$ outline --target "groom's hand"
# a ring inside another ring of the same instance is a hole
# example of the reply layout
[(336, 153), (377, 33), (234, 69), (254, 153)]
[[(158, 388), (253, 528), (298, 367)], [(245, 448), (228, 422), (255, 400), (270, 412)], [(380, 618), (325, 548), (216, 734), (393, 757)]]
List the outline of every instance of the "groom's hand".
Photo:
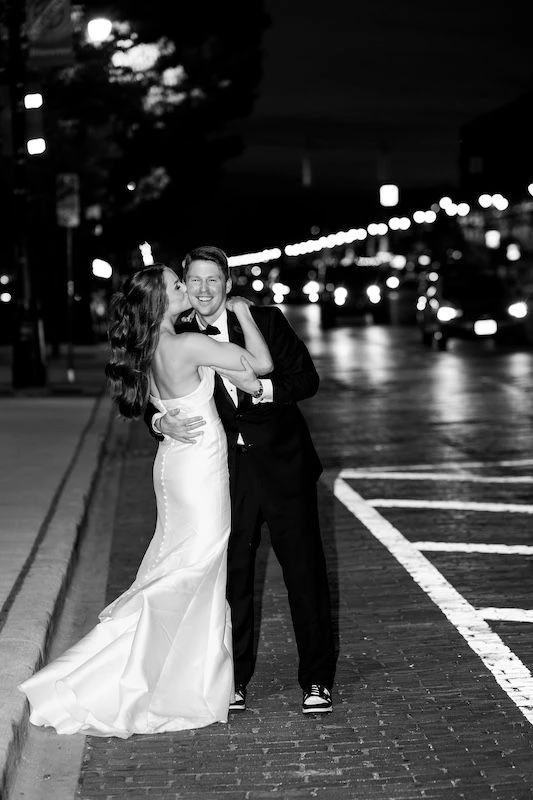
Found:
[(249, 394), (255, 393), (259, 387), (259, 383), (256, 374), (249, 363), (245, 356), (241, 356), (241, 362), (244, 368), (241, 370), (234, 370), (215, 368), (217, 373), (228, 380), (239, 389)]
[(205, 420), (202, 416), (177, 418), (180, 413), (180, 408), (170, 410), (161, 417), (157, 423), (157, 427), (163, 434), (183, 443), (195, 443), (204, 432), (201, 428), (205, 425)]

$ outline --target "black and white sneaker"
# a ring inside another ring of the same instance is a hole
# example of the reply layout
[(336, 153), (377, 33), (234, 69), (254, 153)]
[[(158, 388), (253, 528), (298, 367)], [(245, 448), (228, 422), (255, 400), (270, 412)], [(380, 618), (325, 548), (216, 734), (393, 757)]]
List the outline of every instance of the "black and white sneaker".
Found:
[(326, 713), (332, 711), (332, 702), (330, 690), (325, 686), (316, 684), (312, 684), (309, 691), (304, 692), (303, 696), (302, 711), (304, 714), (309, 713)]
[(234, 701), (230, 703), (229, 708), (230, 711), (242, 711), (246, 710), (246, 687), (239, 685), (235, 686)]

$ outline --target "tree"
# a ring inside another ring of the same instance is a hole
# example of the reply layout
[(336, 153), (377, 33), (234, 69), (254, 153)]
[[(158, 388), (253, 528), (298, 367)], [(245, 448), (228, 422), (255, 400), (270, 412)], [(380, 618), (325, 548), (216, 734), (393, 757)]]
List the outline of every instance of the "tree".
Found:
[[(260, 77), (261, 38), (268, 21), (261, 0), (242, 0), (224, 5), (214, 2), (187, 5), (171, 10), (166, 0), (152, 0), (149, 5), (138, 0), (116, 0), (111, 7), (91, 2), (75, 14), (75, 64), (52, 75), (48, 84), (47, 103), (50, 125), (50, 152), (56, 171), (74, 171), (80, 174), (84, 206), (99, 204), (105, 209), (104, 237), (113, 247), (130, 248), (138, 244), (138, 237), (165, 240), (189, 229), (201, 212), (205, 215), (206, 193), (221, 176), (224, 162), (242, 152), (241, 136), (227, 132), (228, 123), (251, 113)], [(114, 20), (113, 33), (107, 42), (97, 48), (86, 41), (85, 28), (87, 18), (100, 12)]]

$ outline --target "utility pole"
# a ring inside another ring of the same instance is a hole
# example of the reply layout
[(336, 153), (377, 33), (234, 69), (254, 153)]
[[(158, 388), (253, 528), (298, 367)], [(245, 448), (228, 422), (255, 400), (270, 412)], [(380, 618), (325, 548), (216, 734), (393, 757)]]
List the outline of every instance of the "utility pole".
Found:
[(7, 0), (8, 61), (7, 70), (10, 96), (12, 147), (12, 195), (13, 199), (12, 240), (12, 253), (15, 276), (15, 321), (13, 334), (12, 387), (18, 389), (47, 386), (47, 377), (43, 328), (32, 291), (31, 271), (28, 257), (27, 240), (29, 226), (26, 165), (26, 113), (24, 105), (27, 72), (26, 68), (27, 48), (24, 34), (25, 24), (25, 3), (18, 0)]

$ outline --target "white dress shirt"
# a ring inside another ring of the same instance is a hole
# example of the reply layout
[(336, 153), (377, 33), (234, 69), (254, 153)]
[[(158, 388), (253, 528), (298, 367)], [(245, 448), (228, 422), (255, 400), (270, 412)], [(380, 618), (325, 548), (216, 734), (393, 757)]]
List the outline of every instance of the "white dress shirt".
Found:
[[(220, 334), (210, 334), (211, 338), (217, 341), (224, 342), (229, 342), (228, 321), (226, 308), (212, 325), (220, 330)], [(262, 378), (261, 381), (263, 385), (263, 394), (260, 399), (252, 398), (253, 404), (273, 401), (273, 388), (271, 380)], [(237, 388), (226, 378), (221, 376), (222, 380), (227, 391), (236, 406), (238, 405), (238, 399)], [(197, 322), (200, 328), (205, 328), (205, 327), (197, 317)]]
[[(226, 308), (225, 308), (213, 324), (221, 332), (217, 334), (209, 334), (214, 340), (222, 342), (229, 342), (228, 321)], [(263, 386), (263, 393), (261, 398), (252, 398), (252, 403), (255, 404), (273, 402), (273, 385), (271, 379), (261, 378), (261, 382)], [(220, 376), (226, 389), (234, 404), (238, 406), (238, 395), (236, 386), (230, 382), (227, 378)], [(164, 414), (157, 412), (152, 418), (152, 427), (155, 432), (161, 435), (161, 431), (156, 427), (156, 423)], [(203, 330), (206, 326), (196, 317), (199, 328)], [(240, 433), (238, 439), (238, 444), (245, 444)], [(167, 438), (166, 434), (162, 434)]]

